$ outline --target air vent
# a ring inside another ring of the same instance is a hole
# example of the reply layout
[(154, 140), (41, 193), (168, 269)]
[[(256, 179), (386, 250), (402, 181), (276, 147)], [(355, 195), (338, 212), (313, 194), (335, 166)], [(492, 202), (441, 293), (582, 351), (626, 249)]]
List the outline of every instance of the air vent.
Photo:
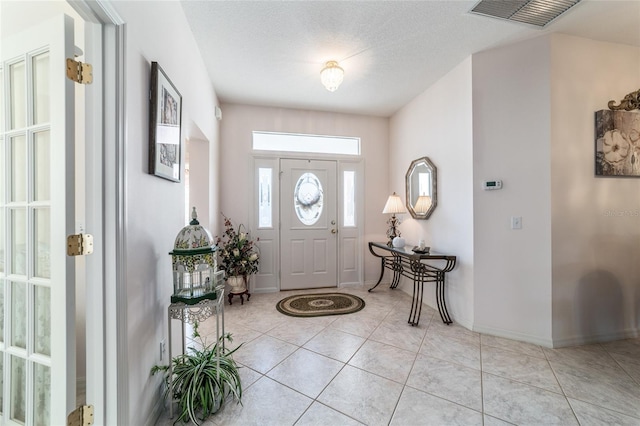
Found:
[(471, 11), (471, 13), (512, 21), (543, 27), (565, 12), (581, 0), (481, 0)]

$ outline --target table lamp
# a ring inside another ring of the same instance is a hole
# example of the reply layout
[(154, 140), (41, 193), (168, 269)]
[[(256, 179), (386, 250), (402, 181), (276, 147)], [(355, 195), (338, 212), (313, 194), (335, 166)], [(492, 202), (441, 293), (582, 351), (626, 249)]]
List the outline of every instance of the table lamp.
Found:
[(399, 221), (396, 217), (396, 214), (406, 213), (407, 212), (403, 203), (400, 197), (395, 192), (391, 195), (390, 195), (385, 205), (383, 210), (383, 214), (391, 214), (391, 218), (386, 222), (390, 225), (387, 231), (387, 237), (389, 238), (388, 245), (392, 246), (394, 238), (400, 234), (397, 231), (397, 226), (399, 225)]

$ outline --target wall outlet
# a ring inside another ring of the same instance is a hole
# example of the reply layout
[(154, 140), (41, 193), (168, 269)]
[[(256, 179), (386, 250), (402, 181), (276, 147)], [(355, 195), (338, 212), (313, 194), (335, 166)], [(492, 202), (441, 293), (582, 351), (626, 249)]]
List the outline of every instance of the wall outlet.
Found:
[(162, 339), (160, 343), (160, 361), (162, 361), (166, 352), (166, 339)]

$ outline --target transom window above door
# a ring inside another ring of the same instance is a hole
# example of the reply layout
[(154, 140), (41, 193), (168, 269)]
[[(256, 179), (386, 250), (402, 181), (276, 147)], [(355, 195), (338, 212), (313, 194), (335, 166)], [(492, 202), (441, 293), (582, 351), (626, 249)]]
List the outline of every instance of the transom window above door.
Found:
[(300, 134), (280, 133), (255, 131), (253, 133), (253, 150), (258, 151), (299, 152), (310, 153), (346, 155), (360, 155), (360, 138), (356, 137), (329, 136)]

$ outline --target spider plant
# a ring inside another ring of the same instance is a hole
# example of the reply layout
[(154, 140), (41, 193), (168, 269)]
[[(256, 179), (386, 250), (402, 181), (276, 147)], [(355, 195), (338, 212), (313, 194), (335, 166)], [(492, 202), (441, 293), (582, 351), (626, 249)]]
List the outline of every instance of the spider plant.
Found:
[[(170, 403), (177, 399), (179, 410), (179, 415), (174, 424), (180, 421), (186, 422), (190, 420), (196, 425), (218, 411), (229, 394), (241, 404), (242, 390), (238, 368), (231, 355), (242, 345), (230, 351), (224, 347), (224, 340), (232, 341), (231, 335), (227, 332), (213, 345), (207, 346), (201, 338), (203, 349), (190, 347), (187, 353), (173, 357), (171, 379), (169, 375), (169, 366), (154, 366), (151, 370), (151, 375), (163, 370), (167, 373), (166, 382), (165, 397), (171, 397)], [(200, 337), (195, 323), (194, 328), (194, 337)]]

